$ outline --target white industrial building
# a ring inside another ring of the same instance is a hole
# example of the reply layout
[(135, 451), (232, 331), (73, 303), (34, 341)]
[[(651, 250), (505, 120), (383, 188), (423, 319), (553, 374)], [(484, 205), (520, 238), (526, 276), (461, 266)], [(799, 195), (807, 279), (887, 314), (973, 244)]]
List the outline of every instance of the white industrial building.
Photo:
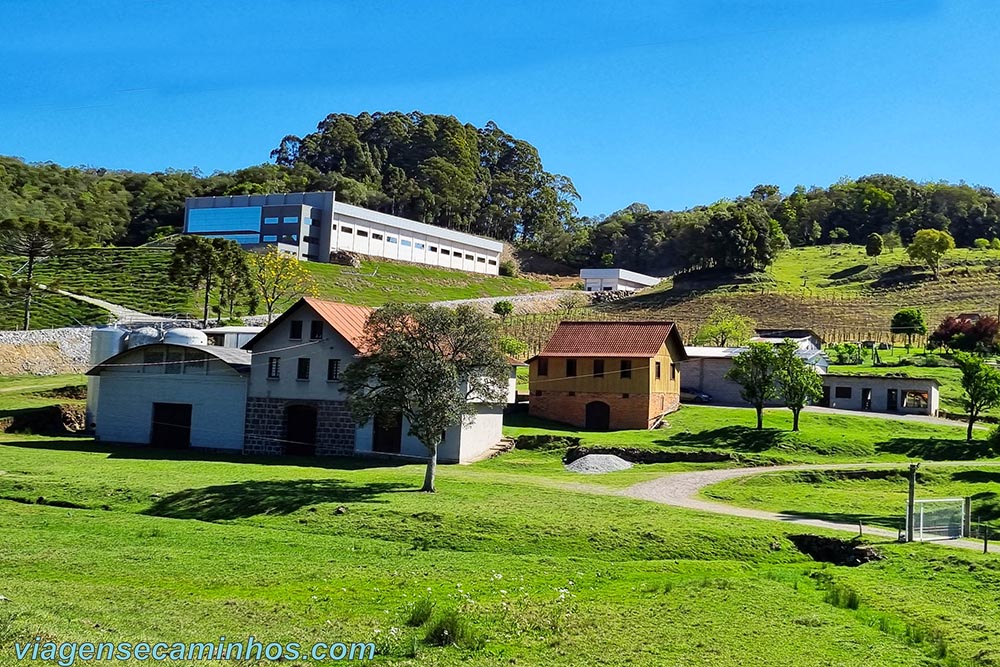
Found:
[(823, 398), (819, 405), (838, 409), (937, 416), (939, 409), (939, 383), (933, 378), (829, 374), (824, 376)]
[[(714, 403), (733, 405), (745, 405), (740, 394), (741, 389), (739, 384), (725, 377), (732, 367), (734, 358), (748, 348), (740, 347), (685, 346), (688, 358), (681, 366), (684, 389), (692, 389), (711, 396)], [(820, 351), (799, 349), (798, 355), (819, 374), (825, 374), (830, 362)]]
[(103, 330), (107, 342), (117, 333), (124, 350), (106, 359), (87, 372), (99, 389), (94, 396), (88, 395), (88, 404), (98, 440), (123, 443), (146, 444), (168, 448), (196, 448), (242, 452), (244, 440), (244, 421), (248, 375), (250, 370), (250, 353), (239, 349), (209, 346), (201, 332), (190, 330), (169, 330), (161, 342), (146, 343), (148, 333), (133, 339), (135, 346), (128, 347), (130, 335), (121, 330)]
[[(829, 359), (808, 341), (808, 335), (791, 339), (799, 344), (798, 356), (823, 378), (822, 398), (816, 405), (837, 409), (937, 416), (939, 408), (939, 386), (936, 380), (928, 378), (912, 378), (885, 376), (828, 374)], [(714, 403), (725, 405), (746, 405), (741, 396), (740, 384), (726, 378), (736, 356), (747, 349), (743, 347), (717, 347), (687, 346), (689, 359), (681, 364), (684, 389), (694, 390), (709, 395)], [(782, 342), (776, 337), (758, 336), (756, 340)], [(774, 399), (769, 405), (781, 405), (780, 400)]]
[(209, 346), (211, 345), (234, 348), (241, 348), (260, 332), (265, 327), (253, 326), (221, 326), (201, 330), (207, 337)]
[(637, 291), (649, 287), (657, 285), (662, 279), (619, 268), (590, 268), (580, 270), (580, 277), (584, 282), (585, 290), (589, 292), (612, 291)]
[(329, 262), (331, 254), (339, 251), (497, 276), (503, 246), (502, 242), (411, 220), (336, 201), (335, 192), (298, 193), (187, 198), (185, 208), (184, 233), (231, 239), (249, 248), (273, 245), (303, 260)]

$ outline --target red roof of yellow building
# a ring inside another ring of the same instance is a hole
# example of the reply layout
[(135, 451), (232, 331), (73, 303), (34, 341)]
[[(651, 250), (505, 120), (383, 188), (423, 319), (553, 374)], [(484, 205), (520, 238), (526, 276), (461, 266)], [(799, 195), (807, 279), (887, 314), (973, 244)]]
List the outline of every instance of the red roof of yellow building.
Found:
[(678, 330), (671, 321), (636, 321), (632, 322), (561, 322), (539, 356), (560, 357), (596, 357), (649, 358), (655, 356), (670, 337), (676, 337), (676, 343), (681, 353), (680, 360), (686, 359)]

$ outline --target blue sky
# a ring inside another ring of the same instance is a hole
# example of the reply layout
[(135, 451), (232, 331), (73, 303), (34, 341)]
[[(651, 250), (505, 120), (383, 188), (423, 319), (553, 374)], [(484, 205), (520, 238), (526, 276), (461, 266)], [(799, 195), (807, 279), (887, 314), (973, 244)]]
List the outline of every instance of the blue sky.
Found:
[(0, 0), (5, 31), (0, 47), (0, 152), (29, 160), (141, 170), (196, 167), (207, 173), (265, 162), (284, 134), (307, 134), (327, 113), (395, 110), (450, 114), (479, 126), (492, 119), (505, 130), (536, 145), (548, 170), (571, 176), (582, 196), (581, 213), (609, 213), (638, 200), (656, 208), (681, 208), (747, 193), (756, 183), (826, 185), (842, 177), (889, 171), (921, 180), (959, 180), (1000, 187), (1000, 4), (993, 0), (749, 0), (574, 2), (365, 2), (246, 0), (241, 2)]

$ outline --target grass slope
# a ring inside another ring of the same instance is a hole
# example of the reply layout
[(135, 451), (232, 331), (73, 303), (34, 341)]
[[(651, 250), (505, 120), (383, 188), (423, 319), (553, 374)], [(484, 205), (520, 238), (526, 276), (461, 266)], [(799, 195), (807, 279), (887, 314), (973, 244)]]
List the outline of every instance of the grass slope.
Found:
[[(810, 471), (768, 474), (727, 481), (707, 488), (702, 494), (713, 499), (743, 506), (849, 523), (858, 522), (892, 528), (903, 528), (908, 491), (908, 478), (905, 468), (892, 470)], [(995, 529), (1000, 518), (1000, 499), (997, 494), (1000, 489), (1000, 467), (958, 467), (927, 464), (918, 471), (917, 498), (973, 497), (973, 522), (990, 523)]]
[[(36, 273), (39, 282), (71, 292), (98, 298), (145, 313), (168, 315), (199, 314), (202, 295), (171, 282), (168, 277), (171, 255), (170, 250), (150, 248), (92, 248), (67, 251), (64, 255), (47, 260), (38, 265)], [(302, 264), (316, 278), (319, 295), (324, 298), (362, 305), (377, 306), (393, 301), (424, 302), (522, 294), (550, 289), (547, 284), (538, 280), (473, 274), (461, 271), (382, 261), (365, 261), (360, 269), (308, 262)], [(33, 329), (105, 322), (107, 317), (103, 310), (55, 295), (42, 294), (36, 310)], [(0, 300), (0, 328), (15, 328), (19, 321), (18, 304)], [(0, 259), (0, 272), (8, 273), (19, 267), (21, 262), (9, 257)]]
[[(210, 641), (220, 637), (302, 641), (375, 641), (383, 664), (672, 665), (781, 665), (846, 664), (862, 658), (869, 665), (923, 665), (941, 650), (968, 657), (979, 645), (962, 636), (973, 615), (946, 603), (969, 590), (985, 604), (990, 593), (972, 585), (968, 567), (935, 550), (915, 562), (894, 546), (890, 560), (870, 568), (856, 585), (868, 604), (853, 611), (828, 603), (828, 587), (854, 574), (819, 566), (794, 551), (782, 524), (757, 522), (736, 526), (731, 519), (650, 506), (642, 502), (551, 487), (526, 468), (516, 476), (492, 475), (494, 464), (443, 469), (439, 495), (418, 494), (419, 467), (356, 468), (356, 462), (327, 462), (342, 469), (270, 462), (168, 459), (169, 453), (96, 446), (85, 440), (6, 439), (0, 449), (1, 532), (10, 537), (0, 549), (1, 593), (10, 600), (0, 612), (0, 655), (10, 659), (10, 640), (37, 635), (58, 640), (119, 640)], [(465, 637), (458, 646), (434, 647), (424, 637), (451, 609), (460, 609)], [(925, 586), (919, 605), (907, 591), (931, 565), (948, 574)], [(916, 641), (891, 631), (892, 625), (917, 627), (922, 636), (940, 632), (940, 642)], [(434, 605), (430, 620), (411, 628), (414, 606), (425, 598)], [(988, 578), (990, 562), (970, 554), (968, 562), (979, 564)], [(991, 616), (979, 620), (986, 632), (1000, 629)], [(868, 620), (874, 610), (885, 618), (884, 629)], [(939, 620), (944, 609), (958, 621), (953, 625)], [(887, 589), (881, 596), (866, 593), (875, 584)], [(886, 571), (898, 582), (886, 588)]]
[[(779, 522), (744, 521), (664, 507), (613, 495), (617, 483), (563, 473), (557, 452), (519, 452), (472, 466), (440, 468), (439, 494), (420, 494), (422, 466), (384, 465), (362, 460), (228, 457), (101, 444), (86, 438), (58, 439), (0, 434), (0, 596), (0, 665), (14, 664), (13, 643), (39, 636), (45, 641), (241, 641), (251, 635), (262, 641), (374, 641), (378, 664), (463, 665), (799, 666), (863, 664), (877, 666), (992, 664), (999, 656), (983, 641), (1000, 631), (1000, 619), (981, 610), (991, 607), (1000, 572), (993, 558), (923, 546), (878, 545), (888, 559), (855, 569), (819, 565), (796, 551), (787, 536), (801, 531)], [(5, 379), (0, 386), (10, 408), (24, 405), (41, 380)], [(688, 411), (689, 428), (720, 424), (723, 415), (705, 409)], [(434, 645), (435, 629), (447, 629), (454, 640)]]
[(688, 405), (667, 418), (668, 428), (653, 430), (603, 432), (585, 431), (521, 415), (509, 417), (505, 433), (510, 436), (553, 433), (582, 437), (582, 445), (675, 450), (696, 450), (703, 449), (738, 452), (747, 462), (821, 462), (858, 460), (900, 461), (909, 458), (940, 459), (974, 459), (982, 453), (985, 432), (977, 432), (974, 443), (965, 443), (965, 428), (959, 423), (953, 426), (859, 416), (804, 411), (801, 416), (799, 433), (791, 432), (791, 411), (781, 408), (765, 409), (764, 430), (756, 431), (754, 410), (747, 408), (720, 408)]

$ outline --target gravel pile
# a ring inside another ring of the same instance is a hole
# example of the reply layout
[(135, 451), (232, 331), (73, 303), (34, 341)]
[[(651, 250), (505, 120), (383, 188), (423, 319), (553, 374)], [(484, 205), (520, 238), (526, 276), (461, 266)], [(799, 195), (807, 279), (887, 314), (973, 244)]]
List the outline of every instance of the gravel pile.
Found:
[(570, 463), (565, 466), (568, 471), (586, 474), (599, 474), (619, 471), (629, 469), (634, 466), (632, 463), (615, 455), (601, 454), (592, 454), (581, 457)]

